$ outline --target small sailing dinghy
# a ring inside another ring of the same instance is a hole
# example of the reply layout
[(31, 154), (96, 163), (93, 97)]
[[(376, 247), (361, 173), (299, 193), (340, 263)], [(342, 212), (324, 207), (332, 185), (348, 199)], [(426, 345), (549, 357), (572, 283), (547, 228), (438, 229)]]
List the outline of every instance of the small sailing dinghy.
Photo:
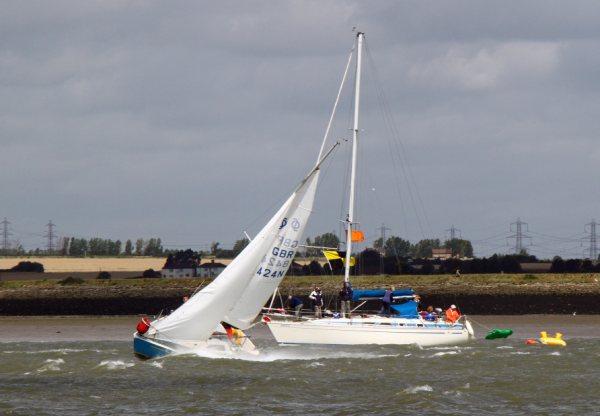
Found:
[(301, 243), (303, 233), (312, 210), (321, 165), (339, 144), (335, 143), (328, 151), (324, 151), (330, 124), (327, 130), (315, 165), (271, 219), (219, 276), (169, 315), (160, 317), (152, 321), (142, 320), (134, 334), (134, 352), (137, 357), (148, 359), (178, 353), (185, 353), (201, 348), (211, 348), (223, 350), (237, 350), (254, 354), (259, 353), (243, 331), (251, 327), (264, 306), (287, 272)]
[[(320, 344), (343, 345), (386, 344), (406, 345), (415, 344), (422, 346), (454, 345), (466, 342), (474, 336), (472, 326), (464, 316), (454, 323), (441, 318), (429, 322), (417, 313), (417, 307), (412, 290), (408, 290), (393, 292), (391, 296), (396, 304), (391, 307), (393, 313), (386, 316), (375, 313), (355, 313), (348, 316), (310, 317), (296, 317), (279, 313), (267, 313), (263, 315), (263, 320), (268, 326), (277, 342), (281, 344)], [(359, 113), (361, 78), (361, 65), (364, 34), (358, 31), (356, 38), (356, 64), (354, 98), (354, 109), (351, 168), (348, 213), (345, 223), (347, 233), (346, 237), (345, 270), (344, 281), (349, 283), (350, 269), (353, 263), (352, 252), (352, 242), (361, 241), (362, 233), (356, 228), (358, 224), (355, 220), (355, 194), (359, 125)], [(370, 291), (355, 291), (353, 301), (382, 299), (384, 292), (375, 294)]]

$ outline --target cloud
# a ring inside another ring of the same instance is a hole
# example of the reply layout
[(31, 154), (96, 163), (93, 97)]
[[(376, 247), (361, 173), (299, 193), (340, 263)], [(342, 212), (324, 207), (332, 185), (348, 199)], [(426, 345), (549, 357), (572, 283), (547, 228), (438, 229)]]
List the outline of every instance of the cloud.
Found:
[[(363, 88), (360, 217), (368, 235), (384, 220), (397, 233), (414, 240), (432, 235), (441, 236), (452, 222), (468, 237), (483, 238), (488, 223), (507, 224), (519, 215), (541, 231), (555, 229), (568, 235), (596, 211), (598, 186), (590, 173), (596, 168), (600, 102), (597, 51), (600, 46), (599, 4), (595, 3), (529, 2), (472, 3), (318, 1), (298, 2), (55, 2), (15, 2), (4, 5), (0, 18), (0, 116), (1, 216), (7, 216), (23, 234), (38, 232), (50, 217), (57, 223), (59, 233), (84, 236), (103, 235), (120, 239), (158, 235), (168, 242), (231, 243), (245, 230), (255, 231), (314, 161), (352, 39), (353, 25), (367, 32), (368, 50)], [(348, 144), (337, 152), (324, 178), (309, 233), (335, 229), (344, 213), (339, 208), (346, 196), (342, 189)], [(427, 213), (412, 204), (405, 180), (393, 167), (389, 149), (394, 140), (401, 140)], [(347, 138), (352, 86), (346, 90), (332, 137)], [(382, 116), (375, 88), (378, 79), (387, 97), (387, 108), (395, 119), (398, 137), (392, 138)], [(572, 221), (558, 214), (573, 210)]]
[(490, 46), (482, 46), (460, 45), (450, 46), (442, 55), (425, 62), (415, 63), (409, 71), (409, 76), (412, 81), (424, 87), (475, 90), (491, 90), (499, 88), (510, 88), (514, 82), (536, 82), (541, 78), (548, 79), (559, 66), (560, 50), (560, 44), (552, 42), (507, 42)]

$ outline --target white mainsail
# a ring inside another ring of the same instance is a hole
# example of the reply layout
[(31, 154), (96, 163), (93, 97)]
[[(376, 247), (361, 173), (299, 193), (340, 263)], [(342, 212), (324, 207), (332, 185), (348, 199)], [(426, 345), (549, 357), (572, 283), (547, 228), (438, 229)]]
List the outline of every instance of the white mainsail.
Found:
[[(214, 281), (197, 293), (171, 314), (152, 323), (152, 330), (158, 337), (174, 340), (199, 341), (207, 340), (221, 321), (225, 321), (235, 326), (238, 322), (245, 328), (247, 319), (254, 319), (266, 301), (262, 292), (270, 294), (286, 273), (292, 261), (311, 209), (318, 180), (319, 169), (317, 165), (307, 176), (267, 224), (249, 244), (226, 268)], [(270, 267), (270, 257), (277, 252), (275, 265)], [(295, 247), (285, 245), (288, 239), (294, 237)], [(248, 304), (236, 308), (242, 301)], [(230, 320), (223, 319), (229, 314)]]

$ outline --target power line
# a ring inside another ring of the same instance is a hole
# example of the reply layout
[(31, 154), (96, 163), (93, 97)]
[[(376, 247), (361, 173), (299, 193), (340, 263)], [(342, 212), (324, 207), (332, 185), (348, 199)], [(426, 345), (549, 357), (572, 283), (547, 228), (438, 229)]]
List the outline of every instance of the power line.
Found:
[(453, 225), (449, 228), (451, 229), (444, 230), (449, 233), (450, 237), (450, 240), (455, 240), (457, 237), (457, 235), (459, 236), (458, 238), (462, 238), (461, 230), (454, 227), (456, 226)]
[(584, 251), (588, 252), (591, 260), (598, 260), (598, 253), (597, 238), (596, 227), (597, 223), (594, 219), (589, 223), (584, 226), (585, 232), (589, 232), (589, 248)]
[(10, 223), (5, 216), (4, 219), (1, 223), (2, 225), (2, 249), (4, 253), (7, 253), (10, 248), (9, 236), (13, 234), (9, 231), (9, 227)]
[[(524, 228), (526, 232), (529, 232), (528, 223), (526, 223), (517, 218), (516, 222), (510, 224), (510, 231), (515, 233), (507, 238), (511, 239), (515, 238), (515, 249), (514, 247), (515, 254), (519, 254), (524, 250), (523, 241), (525, 239), (531, 239), (531, 237), (523, 233)], [(514, 230), (512, 229), (514, 225)]]
[(45, 225), (48, 229), (47, 233), (44, 235), (47, 239), (47, 248), (48, 254), (50, 254), (54, 251), (55, 247), (54, 241), (56, 237), (54, 231), (55, 224), (54, 224), (51, 219), (48, 224)]

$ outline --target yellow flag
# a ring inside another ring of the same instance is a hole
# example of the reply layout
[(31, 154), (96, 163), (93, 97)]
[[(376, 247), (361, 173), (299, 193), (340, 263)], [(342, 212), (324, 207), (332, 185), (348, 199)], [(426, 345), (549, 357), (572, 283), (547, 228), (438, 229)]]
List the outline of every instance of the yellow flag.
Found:
[[(335, 260), (341, 260), (345, 263), (345, 258), (341, 257), (339, 253), (337, 251), (331, 250), (324, 250), (322, 251), (325, 257), (328, 261)], [(351, 256), (350, 261), (350, 265), (351, 267), (355, 265), (355, 261), (356, 263), (355, 257)]]
[(323, 253), (326, 259), (329, 260), (340, 260), (342, 259), (337, 251), (331, 250), (323, 250)]

